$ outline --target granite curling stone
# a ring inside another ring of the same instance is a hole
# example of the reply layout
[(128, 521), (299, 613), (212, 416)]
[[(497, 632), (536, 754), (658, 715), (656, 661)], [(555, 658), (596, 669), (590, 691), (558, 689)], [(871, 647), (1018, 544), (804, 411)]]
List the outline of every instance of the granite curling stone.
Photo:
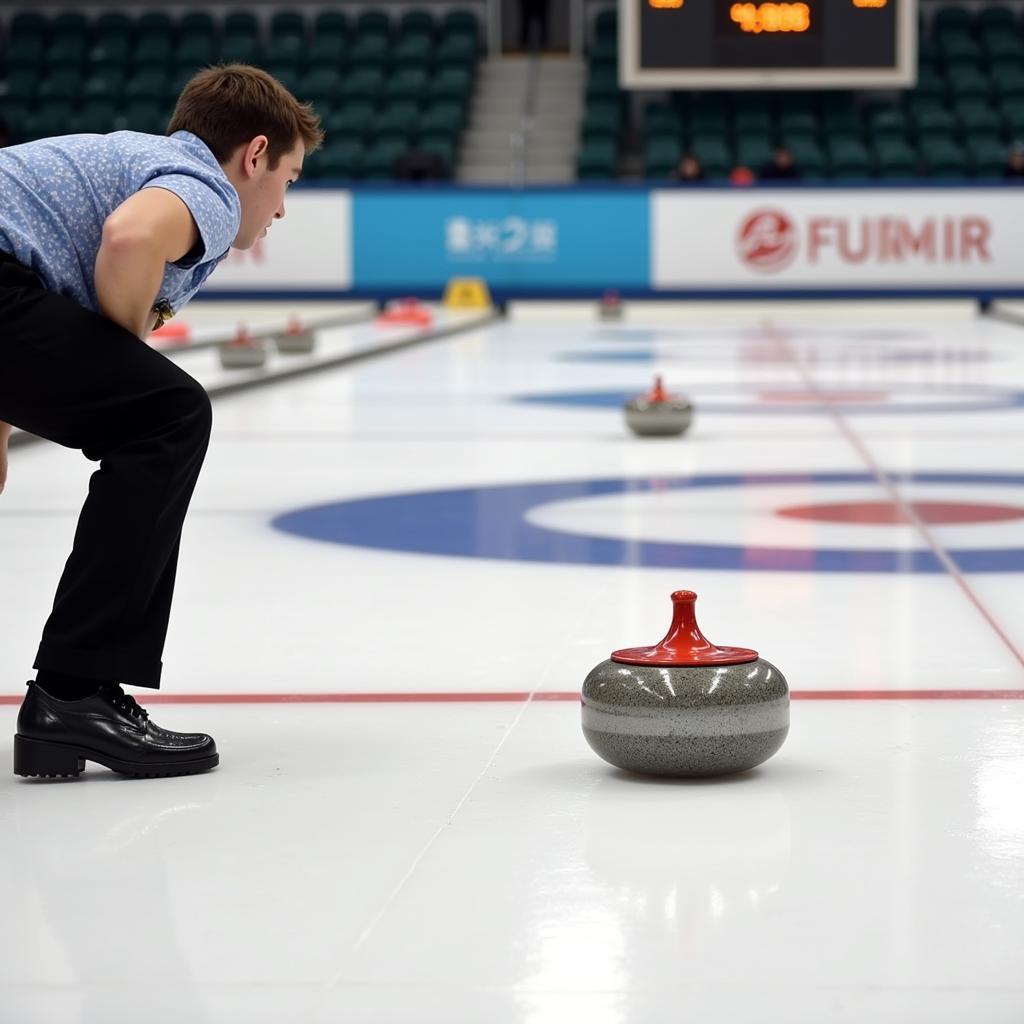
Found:
[(683, 590), (671, 594), (674, 608), (671, 627), (661, 642), (653, 647), (617, 650), (588, 674), (582, 688), (582, 725), (585, 739), (600, 757), (619, 768), (642, 774), (684, 777), (709, 777), (742, 772), (764, 762), (781, 748), (789, 729), (789, 689), (782, 672), (751, 649), (713, 646), (700, 632), (695, 617), (696, 593)]
[(255, 368), (264, 366), (267, 360), (267, 353), (263, 342), (253, 337), (244, 325), (240, 325), (234, 338), (229, 342), (221, 345), (219, 349), (220, 360), (222, 367), (229, 369)]
[(310, 354), (315, 350), (316, 340), (315, 331), (304, 325), (298, 317), (294, 316), (289, 319), (287, 327), (282, 331), (275, 334), (274, 339), (278, 352), (282, 354)]
[(693, 405), (682, 397), (668, 394), (664, 389), (661, 377), (657, 377), (653, 388), (648, 394), (630, 399), (624, 407), (627, 426), (637, 436), (679, 436), (687, 430), (692, 422), (693, 412)]

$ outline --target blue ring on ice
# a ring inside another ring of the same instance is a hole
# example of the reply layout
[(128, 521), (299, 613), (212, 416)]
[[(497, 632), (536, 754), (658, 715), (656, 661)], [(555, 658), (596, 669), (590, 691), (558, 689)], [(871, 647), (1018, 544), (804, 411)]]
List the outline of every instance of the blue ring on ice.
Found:
[[(946, 568), (932, 550), (752, 547), (740, 545), (666, 542), (586, 536), (534, 525), (526, 519), (530, 511), (541, 504), (606, 495), (647, 493), (651, 491), (793, 485), (877, 484), (877, 478), (867, 473), (757, 473), (753, 474), (713, 474), (658, 478), (581, 479), (495, 485), (403, 493), (353, 499), (285, 512), (271, 522), (276, 529), (308, 539), (402, 553), (571, 565), (766, 571), (942, 574)], [(946, 550), (960, 572), (1008, 573), (1024, 571), (1024, 547)], [(1024, 487), (1024, 474), (921, 472), (888, 474), (895, 483)]]

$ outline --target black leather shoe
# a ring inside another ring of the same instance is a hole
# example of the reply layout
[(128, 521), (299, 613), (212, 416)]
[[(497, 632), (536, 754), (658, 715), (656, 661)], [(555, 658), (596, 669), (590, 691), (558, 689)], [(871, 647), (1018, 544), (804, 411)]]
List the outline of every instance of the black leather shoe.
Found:
[(133, 776), (160, 777), (193, 774), (213, 768), (220, 762), (213, 738), (204, 734), (185, 734), (164, 730), (149, 720), (148, 713), (116, 684), (103, 685), (94, 695), (79, 700), (65, 701), (56, 699), (30, 680), (28, 693), (20, 709), (14, 743), (14, 774), (32, 777), (79, 776), (87, 761), (97, 762), (115, 772)]

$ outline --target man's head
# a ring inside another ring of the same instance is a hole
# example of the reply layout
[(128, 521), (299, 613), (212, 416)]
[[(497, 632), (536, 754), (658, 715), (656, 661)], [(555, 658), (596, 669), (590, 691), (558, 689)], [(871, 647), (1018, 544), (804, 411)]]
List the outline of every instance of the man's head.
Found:
[(794, 162), (791, 150), (786, 145), (777, 145), (774, 150), (774, 162), (777, 167), (784, 168), (792, 167)]
[(250, 248), (276, 218), (284, 217), (284, 194), (288, 185), (299, 177), (304, 156), (318, 148), (323, 138), (318, 117), (309, 105), (300, 103), (281, 83), (260, 68), (236, 64), (204, 69), (194, 76), (181, 93), (167, 130), (169, 135), (181, 130), (192, 132), (208, 146), (238, 192), (241, 203), (241, 222), (233, 246), (240, 249)]

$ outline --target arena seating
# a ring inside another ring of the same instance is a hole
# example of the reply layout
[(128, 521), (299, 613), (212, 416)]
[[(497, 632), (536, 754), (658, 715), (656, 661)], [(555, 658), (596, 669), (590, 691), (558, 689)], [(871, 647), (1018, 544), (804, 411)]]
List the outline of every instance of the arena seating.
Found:
[(27, 8), (12, 14), (0, 46), (0, 116), (7, 123), (12, 142), (75, 132), (104, 132), (122, 129), (162, 133), (181, 88), (199, 68), (215, 62), (241, 61), (264, 67), (317, 109), (327, 129), (327, 145), (305, 163), (308, 178), (385, 179), (392, 177), (397, 157), (413, 148), (438, 156), (444, 173), (450, 175), (465, 121), (480, 50), (481, 27), (473, 11), (455, 9), (438, 15), (412, 8), (393, 18), (383, 10), (364, 10), (353, 17), (334, 7), (307, 17), (301, 10), (283, 10), (263, 16), (256, 10), (236, 9), (222, 16), (196, 10), (179, 15), (165, 11), (47, 14)]

